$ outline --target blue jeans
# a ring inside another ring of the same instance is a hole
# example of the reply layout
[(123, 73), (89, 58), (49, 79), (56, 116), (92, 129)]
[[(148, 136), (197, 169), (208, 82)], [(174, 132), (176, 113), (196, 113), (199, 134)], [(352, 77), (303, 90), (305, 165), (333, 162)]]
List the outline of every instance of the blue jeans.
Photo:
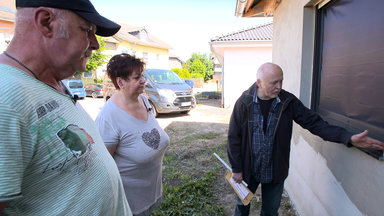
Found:
[[(284, 181), (283, 183), (279, 183), (275, 184), (273, 183), (261, 184), (262, 194), (262, 205), (260, 215), (263, 216), (277, 216), (278, 214), (278, 210), (280, 206), (281, 197), (283, 192), (284, 185)], [(250, 211), (250, 204), (246, 206), (244, 206), (239, 198), (237, 196), (237, 202), (234, 216), (248, 216)], [(260, 183), (258, 182), (252, 177), (250, 182), (248, 183), (248, 187), (252, 193), (256, 193), (255, 192), (257, 188)]]

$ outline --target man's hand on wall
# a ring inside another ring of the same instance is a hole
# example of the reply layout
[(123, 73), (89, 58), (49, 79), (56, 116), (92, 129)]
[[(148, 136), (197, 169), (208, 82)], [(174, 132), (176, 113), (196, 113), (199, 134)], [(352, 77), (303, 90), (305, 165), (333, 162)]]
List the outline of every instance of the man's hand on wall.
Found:
[(384, 143), (380, 141), (367, 136), (368, 134), (368, 130), (365, 130), (365, 131), (359, 134), (356, 134), (351, 137), (351, 142), (354, 146), (364, 148), (371, 148), (379, 150), (384, 150)]

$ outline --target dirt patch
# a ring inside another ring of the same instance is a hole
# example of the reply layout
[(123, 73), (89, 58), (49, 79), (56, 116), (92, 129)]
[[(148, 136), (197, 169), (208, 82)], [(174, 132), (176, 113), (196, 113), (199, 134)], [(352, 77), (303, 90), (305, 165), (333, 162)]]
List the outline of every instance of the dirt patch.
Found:
[[(173, 155), (178, 158), (180, 162), (176, 164), (172, 164), (173, 168), (179, 170), (194, 170), (196, 177), (210, 169), (216, 167), (218, 171), (216, 182), (212, 187), (212, 191), (214, 191), (213, 202), (224, 209), (224, 215), (233, 215), (236, 201), (236, 195), (233, 190), (224, 178), (225, 169), (217, 159), (213, 155), (214, 152), (220, 155), (223, 160), (227, 161), (226, 152), (227, 134), (229, 121), (232, 110), (230, 109), (221, 108), (220, 100), (198, 100), (198, 106), (188, 114), (166, 114), (160, 115), (157, 119), (160, 124), (166, 130), (172, 142), (167, 150), (166, 156)], [(294, 211), (291, 203), (285, 191), (282, 200), (279, 215), (297, 215)], [(261, 193), (259, 188), (254, 198), (251, 203), (251, 211), (250, 215), (260, 215), (261, 200), (260, 197)], [(170, 180), (166, 179), (163, 181), (167, 184), (178, 184), (177, 179)], [(163, 177), (167, 178), (166, 172)]]

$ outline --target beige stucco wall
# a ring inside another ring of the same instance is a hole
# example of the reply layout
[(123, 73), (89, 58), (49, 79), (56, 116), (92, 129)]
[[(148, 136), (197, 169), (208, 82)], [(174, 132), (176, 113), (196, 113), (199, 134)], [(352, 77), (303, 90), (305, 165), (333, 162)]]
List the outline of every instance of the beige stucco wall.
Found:
[(169, 58), (169, 69), (178, 68), (182, 68), (182, 63), (179, 61), (178, 60)]
[[(384, 187), (384, 162), (377, 160), (354, 148), (348, 148), (343, 145), (324, 141), (320, 138), (313, 135), (295, 124), (291, 146), (291, 152), (290, 173), (285, 186), (300, 215), (383, 215), (384, 207), (383, 203)], [(312, 4), (309, 0), (283, 0), (274, 13), (273, 62), (278, 64), (284, 69), (284, 82), (283, 87), (297, 96), (308, 106), (310, 102), (313, 58), (314, 14), (314, 7), (303, 8)]]
[(143, 53), (145, 52), (147, 53), (147, 57), (146, 68), (154, 68), (165, 69), (169, 69), (169, 58), (168, 49), (163, 48), (147, 47), (140, 45), (134, 45), (128, 42), (123, 42), (117, 46), (117, 51), (115, 52), (122, 53), (134, 54), (138, 58), (143, 58)]

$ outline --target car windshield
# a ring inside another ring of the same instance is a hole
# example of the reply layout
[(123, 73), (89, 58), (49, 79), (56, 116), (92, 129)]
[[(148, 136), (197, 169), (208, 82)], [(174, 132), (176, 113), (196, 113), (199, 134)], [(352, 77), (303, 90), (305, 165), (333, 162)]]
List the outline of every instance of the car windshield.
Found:
[(146, 70), (147, 73), (152, 79), (155, 83), (164, 84), (180, 84), (184, 83), (184, 81), (180, 79), (180, 77), (172, 71), (168, 70), (154, 69), (150, 69)]
[(83, 86), (82, 82), (74, 81), (70, 82), (69, 83), (69, 88), (83, 88)]

